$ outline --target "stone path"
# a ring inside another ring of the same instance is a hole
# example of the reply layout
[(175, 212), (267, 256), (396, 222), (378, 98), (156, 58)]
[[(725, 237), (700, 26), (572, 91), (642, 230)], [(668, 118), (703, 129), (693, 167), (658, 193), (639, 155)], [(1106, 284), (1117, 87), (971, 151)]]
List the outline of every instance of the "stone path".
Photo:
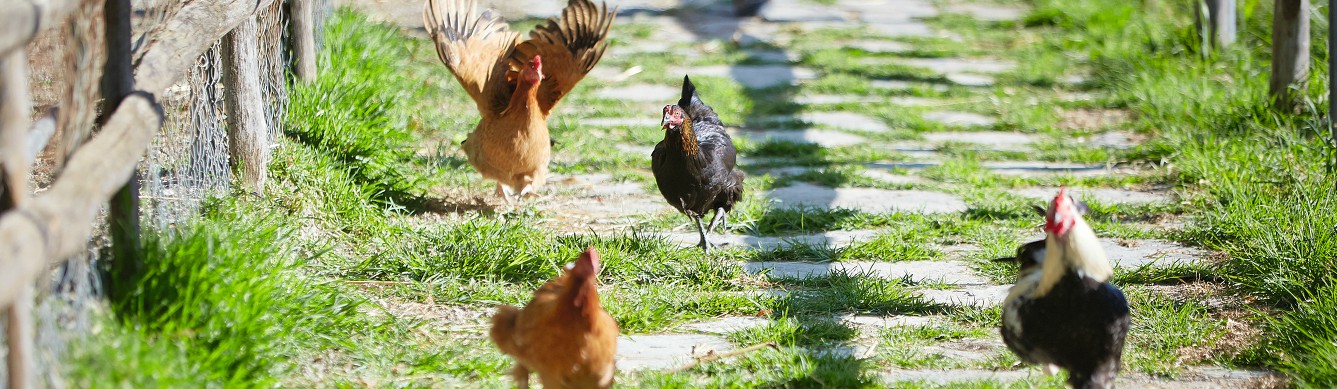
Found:
[[(1014, 128), (1002, 120), (991, 103), (959, 104), (936, 96), (963, 89), (980, 94), (975, 101), (988, 101), (996, 84), (1019, 65), (1001, 53), (965, 58), (924, 58), (911, 42), (927, 38), (960, 39), (955, 32), (938, 30), (924, 19), (946, 14), (961, 14), (991, 22), (1019, 21), (1026, 13), (1024, 8), (964, 1), (906, 0), (771, 0), (756, 18), (732, 18), (727, 2), (696, 0), (609, 1), (625, 10), (618, 22), (644, 25), (647, 37), (620, 37), (607, 53), (588, 96), (599, 103), (622, 102), (627, 111), (578, 119), (591, 109), (570, 102), (561, 110), (580, 128), (603, 131), (658, 131), (657, 106), (677, 100), (682, 74), (731, 80), (745, 93), (761, 97), (782, 96), (799, 109), (781, 115), (742, 113), (745, 123), (731, 123), (734, 138), (754, 146), (770, 143), (798, 143), (829, 149), (872, 149), (896, 154), (894, 158), (846, 163), (879, 187), (831, 186), (792, 180), (748, 196), (762, 208), (816, 212), (844, 209), (868, 215), (960, 215), (977, 207), (966, 186), (935, 180), (927, 171), (944, 168), (954, 157), (944, 149), (1025, 153), (1047, 143), (1119, 150), (1136, 146), (1136, 138), (1117, 129), (1121, 113), (1081, 112), (1057, 127), (1085, 135), (1073, 137), (1033, 128)], [(1008, 288), (981, 271), (988, 260), (980, 247), (929, 243), (944, 259), (859, 258), (836, 262), (814, 262), (809, 258), (728, 263), (772, 286), (739, 292), (759, 299), (796, 299), (822, 290), (796, 286), (800, 281), (845, 276), (903, 282), (918, 302), (939, 306), (995, 307), (1003, 300)], [(697, 244), (697, 231), (661, 199), (652, 181), (616, 177), (606, 172), (550, 176), (547, 196), (536, 203), (547, 227), (569, 233), (637, 232), (661, 236), (686, 248)], [(727, 340), (729, 334), (775, 323), (772, 317), (722, 317), (683, 323), (664, 333), (625, 335), (619, 339), (618, 369), (626, 371), (670, 369), (697, 357), (740, 347)], [(800, 33), (832, 28), (857, 28), (873, 36), (840, 43), (845, 48), (862, 51), (866, 66), (901, 66), (928, 70), (948, 83), (906, 79), (866, 79), (867, 93), (845, 92), (797, 93), (825, 77), (821, 70), (796, 65), (805, 54), (790, 45)], [(1036, 367), (980, 369), (1006, 350), (997, 336), (939, 342), (902, 351), (940, 358), (961, 369), (901, 368), (889, 363), (874, 363), (874, 375), (889, 384), (917, 382), (939, 385), (984, 381), (1036, 383), (1045, 378)], [(1105, 178), (1146, 173), (1126, 166), (1047, 160), (980, 160), (978, 166), (992, 174), (1022, 183), (998, 191), (1006, 201), (1039, 203), (1053, 195), (1062, 179)], [(859, 333), (850, 341), (819, 351), (862, 358), (883, 358), (897, 346), (879, 343), (887, 328), (940, 326), (953, 320), (940, 315), (844, 313), (830, 318)], [(839, 252), (886, 235), (887, 229), (859, 229), (800, 234), (762, 235), (728, 232), (711, 236), (722, 249), (763, 252), (803, 247)], [(1122, 270), (1209, 265), (1209, 253), (1163, 240), (1126, 240), (1107, 238), (1101, 240), (1113, 265)], [(1129, 372), (1120, 378), (1121, 387), (1235, 387), (1264, 373), (1190, 365), (1176, 380)], [(1087, 185), (1073, 188), (1079, 198), (1103, 206), (1172, 204), (1178, 197), (1167, 191)], [(737, 44), (748, 64), (674, 65), (661, 72), (642, 72), (634, 60), (616, 61), (639, 53), (678, 52), (685, 61), (707, 60), (726, 44)], [(767, 167), (749, 171), (749, 176), (792, 177), (820, 170), (789, 164), (788, 155), (751, 156), (740, 152), (740, 166), (746, 170), (763, 163)], [(903, 136), (905, 121), (843, 110), (835, 106), (889, 104), (891, 110), (903, 110), (932, 125)], [(532, 7), (499, 0), (485, 0), (484, 4), (502, 7), (504, 15), (550, 16), (558, 11), (555, 1)], [(621, 140), (608, 151), (635, 156), (648, 162), (653, 141), (643, 143)], [(411, 28), (422, 23), (391, 11), (383, 17)], [(665, 231), (644, 221), (667, 217), (679, 224)], [(1071, 90), (1070, 100), (1090, 100), (1091, 96)], [(1040, 236), (1017, 236), (1017, 244)], [(692, 23), (682, 23), (681, 15), (693, 15)]]

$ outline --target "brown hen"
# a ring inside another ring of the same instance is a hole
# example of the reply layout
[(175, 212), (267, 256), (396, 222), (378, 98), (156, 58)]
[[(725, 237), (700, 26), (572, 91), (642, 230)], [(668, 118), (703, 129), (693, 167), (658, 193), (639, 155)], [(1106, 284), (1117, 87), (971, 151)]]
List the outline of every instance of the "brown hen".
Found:
[(518, 364), (512, 371), (518, 387), (527, 389), (530, 370), (537, 372), (544, 388), (608, 388), (612, 386), (615, 372), (614, 359), (619, 328), (615, 320), (602, 308), (595, 282), (600, 268), (599, 255), (593, 248), (588, 248), (576, 261), (568, 266), (564, 274), (536, 290), (531, 301), (522, 309), (502, 305), (493, 317), (490, 338), (501, 351), (513, 357)]
[(544, 184), (551, 155), (551, 142), (546, 120), (553, 108), (599, 61), (608, 44), (606, 37), (616, 14), (587, 0), (570, 0), (559, 18), (551, 18), (531, 31), (529, 40), (522, 40), (518, 32), (510, 31), (506, 22), (489, 9), (479, 13), (474, 0), (426, 0), (423, 12), (425, 27), (435, 43), (440, 59), (452, 72), (476, 104), (482, 119), (462, 145), (471, 166), (486, 178), (497, 181), (497, 194), (507, 200), (532, 195)]

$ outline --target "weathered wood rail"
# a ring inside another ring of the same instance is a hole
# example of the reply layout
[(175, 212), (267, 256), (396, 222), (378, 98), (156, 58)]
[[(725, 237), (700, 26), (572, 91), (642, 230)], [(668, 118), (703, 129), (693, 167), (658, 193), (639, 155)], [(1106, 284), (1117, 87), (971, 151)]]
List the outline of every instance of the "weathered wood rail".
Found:
[[(48, 189), (33, 198), (26, 186), (28, 173), (41, 147), (48, 143), (57, 126), (54, 113), (30, 127), (31, 104), (24, 55), (26, 45), (47, 28), (61, 24), (84, 0), (13, 0), (17, 3), (0, 7), (0, 22), (8, 27), (0, 32), (0, 267), (0, 307), (7, 311), (8, 388), (24, 389), (38, 386), (33, 361), (32, 328), (33, 283), (55, 263), (85, 251), (95, 228), (97, 214), (119, 191), (136, 201), (137, 192), (124, 190), (166, 118), (155, 96), (181, 80), (204, 52), (229, 33), (237, 34), (229, 48), (231, 61), (241, 71), (227, 70), (228, 111), (240, 120), (229, 120), (229, 135), (242, 138), (234, 153), (269, 152), (268, 130), (263, 120), (255, 120), (255, 110), (260, 107), (256, 67), (257, 55), (254, 49), (256, 15), (277, 0), (193, 0), (183, 5), (142, 45), (142, 55), (132, 64), (128, 51), (129, 0), (106, 0), (108, 59), (102, 84), (104, 104), (99, 132), (70, 153), (58, 177)], [(295, 7), (304, 11), (293, 31), (293, 47), (303, 81), (314, 77), (314, 43), (309, 1)], [(241, 175), (263, 187), (264, 159), (240, 165)], [(137, 226), (126, 230), (137, 235)]]

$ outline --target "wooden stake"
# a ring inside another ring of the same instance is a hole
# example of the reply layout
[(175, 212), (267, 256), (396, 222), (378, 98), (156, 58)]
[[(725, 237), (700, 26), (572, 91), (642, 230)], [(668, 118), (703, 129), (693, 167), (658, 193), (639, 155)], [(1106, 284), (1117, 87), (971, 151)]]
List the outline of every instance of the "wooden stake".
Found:
[(1278, 108), (1289, 109), (1292, 105), (1291, 86), (1296, 83), (1303, 83), (1308, 77), (1310, 54), (1309, 22), (1308, 13), (1310, 8), (1308, 0), (1275, 0), (1275, 12), (1273, 20), (1271, 74), (1269, 92)]
[[(102, 108), (103, 115), (98, 121), (98, 125), (105, 125), (110, 113), (115, 112), (121, 103), (134, 89), (134, 78), (131, 47), (132, 29), (131, 13), (132, 5), (130, 0), (107, 0), (104, 7), (107, 51), (107, 58), (101, 83), (103, 99)], [(138, 273), (138, 269), (142, 268), (142, 259), (140, 254), (141, 236), (139, 203), (139, 184), (138, 169), (134, 169), (131, 176), (109, 201), (108, 228), (112, 243), (112, 256), (111, 261), (112, 273), (119, 275), (108, 282), (112, 288), (127, 287), (127, 276)]]
[(263, 192), (267, 167), (270, 157), (270, 139), (260, 81), (261, 75), (259, 66), (258, 27), (256, 18), (252, 16), (243, 21), (224, 38), (222, 54), (224, 94), (228, 130), (230, 163), (245, 188), (253, 192)]
[(290, 0), (291, 24), (291, 43), (293, 50), (294, 73), (298, 81), (304, 83), (314, 81), (317, 76), (317, 57), (314, 33), (315, 29), (314, 6), (314, 0)]
[[(7, 211), (26, 205), (29, 196), (27, 184), (29, 168), (27, 157), (28, 134), (28, 117), (31, 107), (26, 71), (27, 62), (23, 50), (17, 50), (0, 58), (0, 175), (4, 178), (0, 183), (3, 190), (0, 194), (0, 211)], [(18, 286), (19, 290), (12, 304), (5, 306), (7, 326), (8, 365), (8, 388), (25, 389), (35, 387), (36, 369), (33, 339), (32, 307), (33, 301), (32, 279), (27, 279)]]

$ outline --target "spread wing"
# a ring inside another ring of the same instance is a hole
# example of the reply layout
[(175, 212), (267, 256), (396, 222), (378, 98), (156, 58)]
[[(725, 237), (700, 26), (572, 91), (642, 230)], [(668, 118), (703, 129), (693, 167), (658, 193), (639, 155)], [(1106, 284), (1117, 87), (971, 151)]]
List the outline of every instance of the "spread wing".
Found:
[(514, 89), (513, 82), (507, 76), (509, 65), (508, 61), (519, 41), (519, 33), (509, 30), (507, 24), (493, 10), (486, 10), (479, 14), (474, 0), (425, 0), (423, 14), (425, 28), (435, 44), (440, 60), (448, 67), (476, 104), (483, 115), (494, 115), (502, 110)]
[(544, 79), (540, 85), (539, 102), (542, 111), (546, 114), (598, 63), (608, 45), (606, 38), (616, 12), (608, 12), (606, 3), (598, 7), (589, 0), (569, 0), (560, 18), (549, 18), (545, 25), (537, 26), (530, 34), (530, 39), (519, 44), (510, 59), (512, 68), (519, 69), (527, 65), (534, 55), (541, 55)]

